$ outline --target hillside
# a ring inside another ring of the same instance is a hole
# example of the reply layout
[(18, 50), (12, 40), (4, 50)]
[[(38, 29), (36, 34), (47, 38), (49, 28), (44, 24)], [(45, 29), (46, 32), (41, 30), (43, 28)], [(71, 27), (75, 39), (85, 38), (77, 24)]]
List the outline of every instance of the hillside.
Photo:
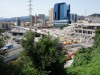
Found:
[(100, 29), (96, 31), (96, 36), (95, 34), (94, 41), (95, 41), (93, 46), (89, 48), (83, 48), (79, 50), (78, 51), (75, 55), (74, 60), (74, 61), (71, 67), (69, 67), (67, 71), (68, 71), (69, 75), (100, 75)]
[[(2, 21), (6, 21), (11, 20), (12, 21), (16, 21), (16, 19), (17, 17), (8, 18), (4, 18), (0, 17), (1, 22)], [(24, 19), (25, 21), (29, 20), (29, 16), (21, 16), (20, 19), (21, 20), (23, 21)]]
[(100, 17), (100, 14), (95, 13), (95, 14), (90, 15), (88, 16), (95, 17)]

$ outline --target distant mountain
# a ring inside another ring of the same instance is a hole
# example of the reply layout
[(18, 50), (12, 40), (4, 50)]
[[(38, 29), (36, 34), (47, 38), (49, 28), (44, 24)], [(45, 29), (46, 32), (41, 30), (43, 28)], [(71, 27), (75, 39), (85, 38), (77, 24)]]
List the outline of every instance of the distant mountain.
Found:
[(31, 18), (28, 16), (21, 16), (20, 19), (23, 20), (29, 20)]
[[(11, 21), (16, 21), (16, 18), (18, 17), (6, 18), (0, 17), (1, 22), (2, 21), (6, 21), (10, 20)], [(23, 16), (19, 17), (21, 21), (28, 21), (29, 20), (29, 16)]]
[(0, 20), (3, 20), (5, 18), (1, 17), (0, 16)]
[(88, 16), (95, 17), (100, 17), (100, 14), (96, 13), (93, 14)]
[[(8, 18), (4, 18), (0, 17), (0, 20), (3, 21), (16, 21), (16, 18), (19, 18), (17, 17)], [(30, 17), (28, 16), (23, 16), (19, 17), (21, 21), (29, 21)], [(49, 20), (49, 17), (47, 16), (44, 17), (46, 18), (44, 19)]]

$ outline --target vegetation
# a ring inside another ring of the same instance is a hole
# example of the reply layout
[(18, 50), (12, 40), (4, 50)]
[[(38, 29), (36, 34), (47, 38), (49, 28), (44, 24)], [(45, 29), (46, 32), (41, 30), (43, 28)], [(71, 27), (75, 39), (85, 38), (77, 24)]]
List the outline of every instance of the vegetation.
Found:
[(61, 52), (62, 48), (62, 45), (61, 47), (57, 44), (59, 44), (58, 39), (52, 39), (50, 35), (46, 36), (43, 36), (45, 37), (41, 39), (37, 42), (34, 42), (35, 38), (34, 37), (34, 33), (31, 31), (29, 31), (24, 37), (22, 41), (22, 45), (24, 49), (24, 50), (18, 58), (17, 60), (13, 61), (12, 61), (8, 63), (7, 64), (2, 61), (2, 63), (0, 60), (0, 75), (66, 75), (66, 70), (64, 68), (64, 61), (63, 63), (64, 56)]
[[(11, 73), (11, 66), (7, 64), (4, 62), (4, 58), (7, 53), (6, 51), (1, 48), (4, 47), (5, 43), (5, 40), (9, 38), (10, 37), (6, 35), (2, 35), (2, 34), (4, 31), (5, 30), (0, 30), (0, 75), (11, 75), (8, 73)], [(13, 72), (13, 69), (12, 70)]]
[[(60, 60), (63, 58), (63, 54), (62, 54), (57, 46), (58, 46), (58, 39), (54, 39), (50, 40), (51, 39), (50, 35), (46, 36), (38, 41), (39, 42), (34, 42), (34, 33), (33, 33), (30, 31), (31, 32), (27, 33), (22, 41), (22, 45), (24, 49), (24, 54), (26, 55), (23, 55), (19, 58), (22, 59), (23, 59), (24, 56), (24, 60), (19, 60), (21, 61), (16, 60), (19, 62), (22, 62), (17, 64), (21, 64), (22, 73), (24, 73), (26, 75), (59, 75), (63, 74), (61, 75), (66, 75), (66, 73), (64, 69), (64, 65), (63, 60)], [(60, 49), (62, 49), (61, 47)]]
[(65, 25), (60, 25), (60, 29), (64, 29), (62, 28), (69, 26), (69, 24)]
[(100, 75), (100, 70), (99, 72), (100, 68), (100, 29), (96, 31), (96, 34), (94, 38), (94, 45), (92, 47), (88, 48), (83, 48), (79, 50), (78, 51), (75, 55), (74, 60), (74, 61), (71, 67), (68, 68), (68, 74), (71, 75)]
[(95, 17), (100, 17), (100, 14), (95, 13), (95, 14), (90, 15), (90, 16)]
[(5, 31), (4, 30), (0, 30), (0, 60), (2, 60), (6, 53), (6, 51), (3, 51), (2, 48), (5, 44), (5, 40), (9, 37), (7, 35), (3, 35), (1, 34)]
[(37, 42), (35, 42), (34, 33), (31, 31), (28, 32), (24, 37), (22, 41), (22, 45), (24, 49), (24, 50), (18, 58), (17, 60), (7, 63), (6, 64), (3, 60), (4, 55), (5, 57), (6, 52), (2, 50), (1, 49), (5, 44), (5, 40), (3, 36), (2, 37), (0, 32), (0, 74), (1, 75), (100, 75), (100, 57), (100, 29), (96, 31), (96, 34), (94, 38), (94, 45), (92, 47), (86, 48), (82, 48), (75, 54), (74, 61), (71, 67), (67, 68), (67, 71), (65, 71), (64, 66), (64, 61), (63, 63), (64, 56), (61, 51), (62, 49), (63, 48), (58, 45), (59, 44), (58, 39), (52, 39), (50, 35), (46, 36), (45, 36)]

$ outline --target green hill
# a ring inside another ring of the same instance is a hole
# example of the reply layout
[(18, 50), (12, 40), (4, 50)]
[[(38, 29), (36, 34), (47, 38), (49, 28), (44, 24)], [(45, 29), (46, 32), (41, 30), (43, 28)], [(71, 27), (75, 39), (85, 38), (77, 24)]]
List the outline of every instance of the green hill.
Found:
[(90, 15), (88, 16), (95, 17), (100, 17), (100, 14), (95, 13), (95, 14)]

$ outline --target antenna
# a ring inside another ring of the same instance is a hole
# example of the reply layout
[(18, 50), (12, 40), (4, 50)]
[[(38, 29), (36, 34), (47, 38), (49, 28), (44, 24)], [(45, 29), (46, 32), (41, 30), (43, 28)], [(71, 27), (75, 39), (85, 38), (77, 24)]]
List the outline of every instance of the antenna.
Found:
[(30, 22), (30, 26), (32, 26), (32, 0), (29, 0), (29, 12)]

